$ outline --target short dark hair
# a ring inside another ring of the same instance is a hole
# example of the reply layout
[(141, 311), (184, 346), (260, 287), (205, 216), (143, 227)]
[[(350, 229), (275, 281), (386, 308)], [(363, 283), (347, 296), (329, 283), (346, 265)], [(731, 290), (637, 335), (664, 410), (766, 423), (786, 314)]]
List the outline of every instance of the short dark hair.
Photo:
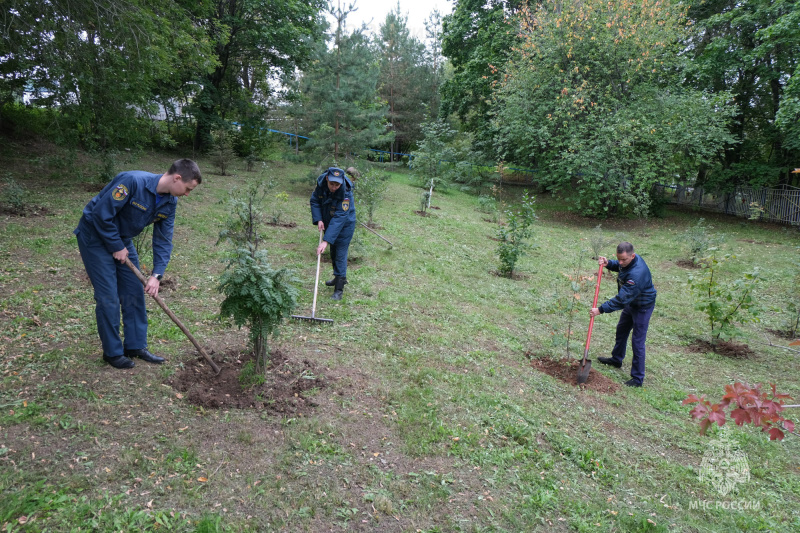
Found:
[(622, 253), (627, 254), (631, 254), (634, 252), (634, 248), (632, 244), (629, 242), (623, 242), (619, 243), (616, 249), (616, 253), (618, 254)]
[(179, 159), (172, 163), (172, 164), (168, 171), (168, 174), (178, 174), (181, 176), (181, 180), (187, 183), (190, 183), (195, 180), (198, 184), (202, 184), (202, 176), (197, 163), (189, 159)]

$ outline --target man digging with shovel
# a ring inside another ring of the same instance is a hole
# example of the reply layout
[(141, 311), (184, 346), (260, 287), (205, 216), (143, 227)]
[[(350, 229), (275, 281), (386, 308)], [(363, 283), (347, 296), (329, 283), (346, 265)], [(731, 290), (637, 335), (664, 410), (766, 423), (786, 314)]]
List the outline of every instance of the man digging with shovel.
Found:
[[(134, 356), (152, 364), (162, 364), (164, 359), (149, 352), (147, 348), (148, 321), (144, 293), (154, 296), (158, 294), (160, 282), (170, 260), (177, 197), (188, 195), (202, 180), (200, 171), (194, 160), (182, 159), (173, 163), (167, 173), (156, 174), (140, 171), (121, 172), (96, 196), (87, 204), (77, 227), (74, 231), (85, 268), (94, 288), (97, 326), (103, 349), (103, 360), (115, 368), (124, 369), (134, 367)], [(141, 282), (125, 263), (127, 258), (138, 268), (138, 255), (132, 241), (145, 227), (153, 223), (153, 271), (143, 290)], [(124, 342), (120, 337), (120, 310), (123, 318)]]
[(654, 308), (657, 292), (653, 285), (650, 271), (642, 258), (636, 255), (632, 243), (623, 242), (618, 245), (616, 250), (617, 260), (608, 260), (602, 256), (598, 258), (599, 265), (604, 266), (610, 271), (619, 272), (617, 280), (618, 294), (598, 307), (592, 308), (590, 314), (594, 317), (604, 313), (622, 310), (616, 331), (616, 341), (610, 357), (597, 357), (600, 363), (620, 368), (625, 357), (628, 338), (633, 331), (632, 346), (633, 355), (630, 379), (624, 384), (633, 387), (641, 387), (645, 376), (645, 342), (650, 319)]

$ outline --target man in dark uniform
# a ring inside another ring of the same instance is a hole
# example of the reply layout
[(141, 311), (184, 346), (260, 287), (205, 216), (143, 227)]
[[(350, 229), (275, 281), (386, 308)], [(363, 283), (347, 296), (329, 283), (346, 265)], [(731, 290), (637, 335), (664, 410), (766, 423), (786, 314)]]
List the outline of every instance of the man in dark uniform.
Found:
[(353, 194), (353, 183), (346, 176), (344, 171), (338, 168), (332, 167), (319, 176), (316, 187), (311, 196), (310, 203), (313, 224), (317, 225), (320, 231), (325, 231), (323, 241), (316, 250), (319, 256), (329, 245), (333, 269), (333, 279), (325, 282), (326, 286), (334, 286), (333, 300), (341, 300), (346, 279), (347, 263), (349, 245), (355, 229), (356, 218)]
[[(133, 356), (151, 363), (160, 364), (165, 360), (147, 351), (147, 318), (144, 293), (154, 296), (158, 294), (160, 282), (170, 260), (177, 197), (188, 195), (202, 180), (198, 165), (188, 158), (174, 162), (167, 173), (159, 175), (141, 171), (121, 172), (96, 196), (87, 204), (75, 231), (81, 257), (94, 289), (97, 326), (103, 349), (103, 359), (113, 367), (122, 369), (134, 367)], [(124, 263), (126, 258), (139, 268), (138, 255), (132, 241), (145, 227), (153, 223), (153, 271), (143, 291), (140, 281)], [(120, 308), (124, 325), (124, 344), (120, 337)]]
[(599, 257), (599, 264), (611, 271), (618, 272), (618, 294), (597, 308), (592, 308), (590, 312), (592, 316), (622, 310), (616, 331), (616, 341), (610, 357), (598, 357), (598, 362), (620, 368), (625, 355), (628, 338), (632, 331), (632, 347), (633, 355), (630, 380), (624, 385), (641, 388), (645, 374), (645, 342), (650, 319), (654, 308), (657, 292), (653, 284), (650, 271), (642, 258), (636, 255), (632, 243), (622, 242), (617, 247), (617, 260), (608, 260), (604, 257)]

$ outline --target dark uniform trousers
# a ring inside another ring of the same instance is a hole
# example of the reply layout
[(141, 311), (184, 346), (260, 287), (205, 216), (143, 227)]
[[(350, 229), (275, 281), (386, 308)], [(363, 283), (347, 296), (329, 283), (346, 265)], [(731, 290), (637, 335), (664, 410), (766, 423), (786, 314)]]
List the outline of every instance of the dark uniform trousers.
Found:
[[(101, 239), (90, 225), (81, 223), (77, 235), (78, 244), (84, 266), (94, 288), (95, 310), (98, 332), (104, 352), (108, 357), (115, 357), (124, 354), (124, 350), (135, 350), (147, 347), (147, 314), (143, 286), (137, 277), (125, 264), (115, 260), (105, 247)], [(124, 240), (131, 262), (139, 268), (138, 254), (131, 240)], [(120, 307), (122, 311), (124, 346), (120, 336)]]
[(344, 226), (334, 242), (329, 245), (329, 248), (333, 265), (333, 272), (334, 276), (346, 277), (349, 246), (355, 230), (354, 225)]
[(642, 384), (645, 374), (645, 343), (650, 319), (654, 309), (654, 304), (643, 308), (628, 306), (623, 308), (616, 330), (616, 342), (611, 354), (613, 360), (621, 364), (625, 357), (628, 339), (632, 331), (632, 337), (631, 341), (633, 356), (632, 360), (631, 377)]

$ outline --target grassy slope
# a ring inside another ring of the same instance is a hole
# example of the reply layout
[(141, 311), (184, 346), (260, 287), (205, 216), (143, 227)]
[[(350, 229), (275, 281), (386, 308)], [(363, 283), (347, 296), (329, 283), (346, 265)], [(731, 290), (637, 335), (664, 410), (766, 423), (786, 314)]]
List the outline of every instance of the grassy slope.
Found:
[[(312, 360), (330, 384), (316, 394), (319, 406), (310, 416), (278, 419), (253, 411), (205, 411), (185, 403), (163, 382), (194, 355), (188, 342), (155, 305), (151, 307), (150, 347), (171, 360), (160, 368), (141, 363), (131, 372), (118, 372), (100, 362), (90, 287), (85, 280), (71, 231), (90, 195), (73, 173), (59, 173), (60, 151), (43, 158), (18, 143), (1, 154), (7, 170), (34, 193), (32, 201), (49, 208), (52, 217), (0, 219), (0, 462), (0, 522), (31, 530), (140, 530), (433, 531), (790, 531), (800, 529), (800, 447), (794, 435), (777, 444), (750, 427), (729, 431), (749, 458), (752, 478), (737, 494), (724, 498), (698, 479), (698, 467), (710, 440), (697, 433), (680, 402), (690, 391), (720, 397), (724, 384), (737, 380), (780, 383), (780, 389), (800, 399), (797, 355), (758, 344), (761, 329), (780, 327), (781, 316), (770, 311), (751, 333), (756, 358), (740, 360), (687, 352), (686, 345), (707, 332), (686, 288), (687, 271), (673, 264), (685, 255), (681, 234), (698, 215), (676, 212), (642, 230), (629, 221), (606, 221), (602, 226), (608, 241), (631, 240), (652, 269), (660, 295), (649, 333), (646, 387), (606, 396), (580, 391), (529, 368), (528, 356), (562, 355), (567, 318), (558, 308), (571, 293), (565, 275), (574, 272), (596, 222), (566, 215), (553, 200), (540, 201), (534, 251), (519, 263), (520, 281), (496, 277), (495, 225), (483, 220), (476, 198), (459, 192), (434, 196), (434, 217), (417, 217), (419, 191), (397, 174), (375, 218), (395, 248), (359, 229), (344, 302), (335, 305), (321, 288), (318, 316), (336, 319), (333, 327), (288, 322), (277, 343), (289, 357)], [(300, 224), (294, 229), (269, 229), (267, 245), (274, 263), (291, 267), (303, 282), (300, 313), (310, 309), (316, 235), (308, 214), (309, 168), (277, 162), (258, 172), (216, 177), (206, 163), (205, 183), (180, 205), (170, 274), (180, 286), (166, 301), (211, 350), (245, 344), (246, 336), (215, 321), (220, 299), (214, 289), (222, 265), (214, 242), (227, 211), (220, 201), (242, 180), (270, 174), (290, 196), (285, 217)], [(769, 284), (758, 291), (762, 302), (781, 308), (793, 287), (788, 265), (794, 258), (795, 232), (723, 218), (711, 222), (728, 237), (723, 249), (739, 256), (725, 267), (731, 276), (759, 264)], [(591, 343), (593, 357), (611, 350), (616, 315), (598, 318)], [(758, 510), (688, 509), (698, 499), (759, 502)], [(133, 158), (125, 168), (165, 170), (173, 156), (147, 153)], [(588, 316), (581, 311), (573, 328), (572, 355), (580, 353)], [(621, 383), (630, 368), (598, 370)], [(601, 298), (613, 296), (616, 287), (611, 279), (603, 283)], [(584, 286), (580, 305), (587, 306), (594, 287)], [(590, 275), (596, 268), (585, 258), (580, 273)], [(88, 160), (80, 159), (75, 168), (89, 176)]]

